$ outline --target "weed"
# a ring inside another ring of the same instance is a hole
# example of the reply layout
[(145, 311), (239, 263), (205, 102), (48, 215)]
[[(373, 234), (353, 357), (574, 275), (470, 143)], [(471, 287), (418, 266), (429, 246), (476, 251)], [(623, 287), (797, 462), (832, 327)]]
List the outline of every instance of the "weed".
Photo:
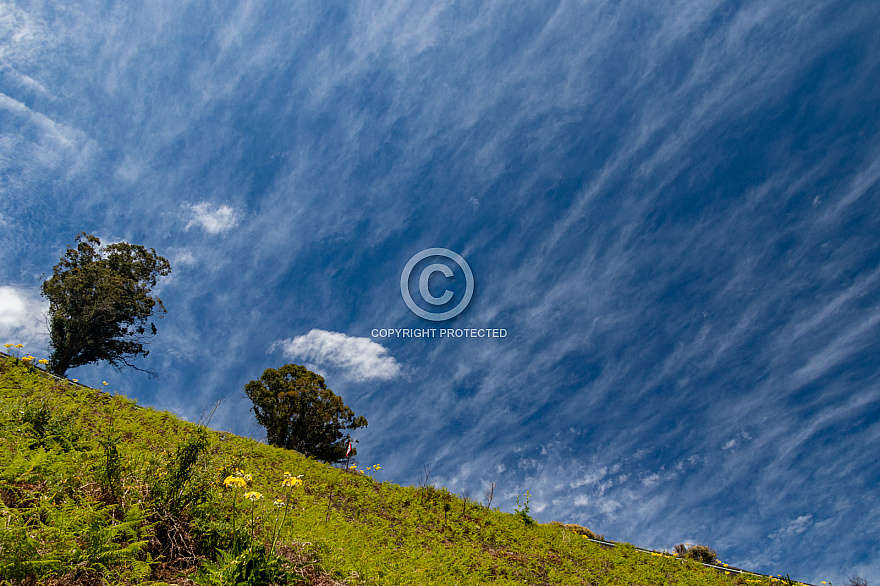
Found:
[(205, 586), (263, 586), (271, 584), (287, 583), (295, 580), (284, 569), (284, 559), (279, 556), (268, 553), (262, 544), (252, 544), (239, 554), (229, 551), (223, 552), (217, 562), (209, 562), (202, 566), (195, 578), (196, 583)]
[(486, 502), (485, 507), (487, 510), (491, 508), (491, 506), (494, 496), (494, 491), (496, 487), (496, 483), (492, 482), (489, 488), (485, 492), (485, 496)]
[(524, 498), (524, 503), (520, 506), (520, 495), (517, 495), (517, 504), (514, 513), (517, 518), (527, 525), (530, 526), (535, 524), (535, 520), (529, 516), (531, 495), (528, 490), (522, 495)]

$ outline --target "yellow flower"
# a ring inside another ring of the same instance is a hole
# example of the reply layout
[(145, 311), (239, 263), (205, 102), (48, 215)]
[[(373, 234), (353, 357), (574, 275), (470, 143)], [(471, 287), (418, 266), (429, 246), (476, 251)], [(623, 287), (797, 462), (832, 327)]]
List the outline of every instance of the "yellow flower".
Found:
[(9, 348), (13, 347), (13, 344), (9, 343), (5, 344), (4, 345), (5, 348)]
[(48, 364), (49, 361), (46, 359), (42, 359), (38, 360), (38, 363), (41, 364), (45, 365)]
[(19, 349), (23, 348), (23, 344), (15, 344), (14, 347), (18, 349)]
[(104, 382), (102, 383), (105, 387), (106, 386), (110, 384), (106, 381), (102, 381)]
[(375, 466), (374, 464), (374, 469), (377, 470), (379, 470), (381, 468), (377, 463)]
[(289, 477), (282, 480), (282, 487), (295, 487), (302, 484), (302, 480), (298, 478)]
[(354, 465), (350, 465), (350, 468), (348, 469), (354, 469), (358, 466)]
[(78, 382), (78, 379), (71, 379), (71, 381), (75, 383)]
[(276, 499), (274, 502), (274, 506), (277, 508), (283, 507), (285, 503), (284, 502), (284, 501), (280, 499)]
[(256, 491), (252, 491), (245, 494), (244, 498), (252, 501), (253, 502), (264, 498), (262, 494)]
[(244, 488), (247, 485), (243, 479), (232, 476), (228, 476), (224, 481), (224, 486), (228, 487), (233, 486), (231, 487), (236, 487), (236, 486)]
[(33, 360), (33, 357), (31, 356), (24, 356), (26, 357), (22, 357), (21, 360), (23, 362), (29, 362)]

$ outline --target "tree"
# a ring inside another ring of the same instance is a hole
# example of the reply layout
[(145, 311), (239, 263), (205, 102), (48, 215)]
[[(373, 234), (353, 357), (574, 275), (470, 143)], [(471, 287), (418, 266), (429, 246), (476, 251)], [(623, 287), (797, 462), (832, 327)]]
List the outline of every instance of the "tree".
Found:
[(130, 358), (149, 355), (142, 345), (149, 336), (157, 334), (155, 324), (148, 321), (153, 314), (162, 317), (166, 311), (161, 299), (149, 295), (160, 276), (167, 276), (171, 270), (169, 262), (154, 250), (122, 242), (102, 247), (98, 237), (81, 233), (76, 238), (77, 248), (70, 247), (53, 270), (53, 276), (42, 283), (42, 295), (49, 300), (50, 340), (52, 351), (50, 362), (51, 371), (60, 377), (70, 368), (98, 361), (106, 361), (118, 369), (123, 365), (140, 370), (129, 362)]
[(353, 410), (344, 404), (341, 398), (328, 389), (323, 378), (299, 365), (289, 364), (277, 369), (267, 368), (259, 379), (245, 384), (245, 392), (253, 403), (253, 411), (259, 424), (266, 428), (268, 441), (271, 445), (296, 450), (306, 455), (331, 463), (344, 460), (349, 434), (343, 435), (343, 430), (352, 430), (367, 426), (367, 420), (362, 416), (355, 416)]

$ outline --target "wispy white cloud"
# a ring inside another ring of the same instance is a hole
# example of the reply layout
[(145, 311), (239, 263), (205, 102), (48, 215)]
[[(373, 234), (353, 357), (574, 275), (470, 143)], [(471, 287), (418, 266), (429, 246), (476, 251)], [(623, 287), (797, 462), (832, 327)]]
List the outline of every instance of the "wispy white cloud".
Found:
[(784, 527), (781, 528), (770, 535), (770, 539), (776, 539), (784, 537), (789, 537), (801, 535), (808, 530), (813, 523), (813, 514), (806, 514), (800, 516), (793, 520)]
[(656, 485), (660, 481), (660, 477), (659, 473), (653, 473), (644, 477), (641, 481), (642, 485), (646, 487), (646, 488), (650, 488)]
[(388, 349), (368, 338), (355, 337), (340, 333), (314, 329), (304, 335), (276, 342), (287, 358), (304, 360), (320, 370), (328, 368), (342, 370), (350, 380), (358, 382), (391, 380), (402, 375), (402, 367), (389, 352)]
[(185, 207), (191, 218), (184, 229), (188, 230), (192, 227), (199, 227), (211, 234), (218, 234), (232, 228), (238, 223), (239, 217), (235, 210), (231, 207), (225, 204), (215, 206), (208, 202), (203, 202), (195, 204), (187, 204)]
[(172, 257), (171, 262), (172, 267), (182, 267), (195, 265), (197, 261), (194, 255), (190, 250), (183, 249), (175, 251)]

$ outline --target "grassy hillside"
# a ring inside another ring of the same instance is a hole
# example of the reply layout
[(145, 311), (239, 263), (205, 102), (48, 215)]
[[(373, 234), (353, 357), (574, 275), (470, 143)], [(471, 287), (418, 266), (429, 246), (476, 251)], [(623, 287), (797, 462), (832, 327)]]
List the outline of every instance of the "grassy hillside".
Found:
[(674, 556), (640, 552), (627, 543), (609, 550), (588, 540), (589, 532), (576, 526), (535, 524), (526, 514), (506, 514), (434, 487), (404, 487), (372, 479), (373, 467), (344, 471), (288, 451), (185, 422), (170, 413), (137, 407), (132, 400), (50, 377), (31, 364), (0, 356), (0, 583), (5, 584), (382, 584), (590, 584), (693, 585), (770, 584), (772, 579), (754, 575), (729, 575)]

